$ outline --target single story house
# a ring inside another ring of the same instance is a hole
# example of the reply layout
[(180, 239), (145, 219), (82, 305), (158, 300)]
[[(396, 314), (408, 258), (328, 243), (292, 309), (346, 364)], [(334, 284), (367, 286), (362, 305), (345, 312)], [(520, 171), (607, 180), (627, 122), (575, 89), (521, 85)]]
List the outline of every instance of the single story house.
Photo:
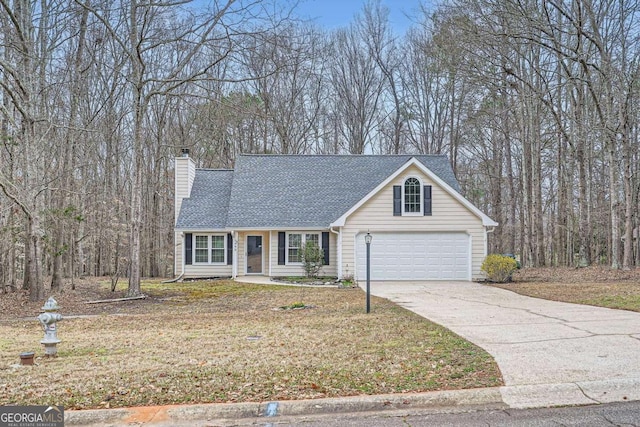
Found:
[(249, 275), (282, 276), (303, 276), (304, 272), (300, 257), (300, 246), (312, 240), (322, 248), (325, 260), (320, 275), (359, 280), (366, 279), (366, 247), (364, 236), (371, 233), (371, 280), (473, 280), (482, 278), (481, 264), (487, 253), (487, 231), (497, 224), (460, 194), (460, 188), (446, 155), (240, 155), (233, 170), (199, 169), (185, 149), (183, 154), (175, 160), (175, 274), (182, 278), (213, 277), (233, 277)]

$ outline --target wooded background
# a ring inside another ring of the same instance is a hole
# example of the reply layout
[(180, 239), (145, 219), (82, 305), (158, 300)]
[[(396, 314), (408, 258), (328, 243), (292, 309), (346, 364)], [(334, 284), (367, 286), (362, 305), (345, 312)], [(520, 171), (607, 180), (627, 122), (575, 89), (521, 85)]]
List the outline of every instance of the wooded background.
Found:
[(296, 18), (295, 5), (281, 1), (219, 0), (209, 3), (174, 0), (0, 0), (0, 284), (6, 290), (27, 287), (33, 300), (42, 299), (49, 284), (55, 291), (63, 279), (87, 275), (129, 276), (129, 295), (139, 294), (139, 276), (173, 276), (173, 158), (186, 146), (201, 167), (231, 168), (239, 153), (326, 154), (426, 153), (448, 155), (466, 197), (500, 224), (490, 236), (490, 252), (519, 254), (524, 266), (583, 266), (593, 264), (630, 268), (640, 265), (638, 151), (640, 44), (639, 2), (630, 0), (450, 0), (436, 7), (413, 11), (413, 25), (404, 36), (393, 33), (387, 10), (377, 1), (369, 1), (348, 27), (330, 31)]

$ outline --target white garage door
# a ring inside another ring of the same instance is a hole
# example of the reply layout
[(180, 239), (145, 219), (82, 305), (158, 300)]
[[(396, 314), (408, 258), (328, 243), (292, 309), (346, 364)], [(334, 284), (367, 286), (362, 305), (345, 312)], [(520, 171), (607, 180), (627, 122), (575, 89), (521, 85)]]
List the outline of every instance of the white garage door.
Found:
[[(470, 237), (465, 233), (449, 233), (445, 232), (423, 233), (383, 233), (378, 232), (372, 233), (371, 254), (371, 280), (470, 280)], [(356, 238), (356, 246), (357, 280), (366, 280), (366, 247), (363, 234), (359, 234)]]

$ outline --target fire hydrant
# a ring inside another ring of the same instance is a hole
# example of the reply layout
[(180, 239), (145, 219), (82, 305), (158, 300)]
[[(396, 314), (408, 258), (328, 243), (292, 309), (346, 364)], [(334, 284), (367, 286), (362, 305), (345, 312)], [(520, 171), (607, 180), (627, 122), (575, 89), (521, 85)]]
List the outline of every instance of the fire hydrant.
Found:
[(56, 322), (61, 321), (62, 319), (62, 315), (56, 312), (60, 308), (54, 298), (50, 297), (46, 302), (42, 308), (43, 313), (40, 314), (37, 318), (43, 326), (44, 330), (44, 337), (40, 342), (45, 346), (45, 357), (57, 357), (57, 344), (62, 341), (57, 337)]

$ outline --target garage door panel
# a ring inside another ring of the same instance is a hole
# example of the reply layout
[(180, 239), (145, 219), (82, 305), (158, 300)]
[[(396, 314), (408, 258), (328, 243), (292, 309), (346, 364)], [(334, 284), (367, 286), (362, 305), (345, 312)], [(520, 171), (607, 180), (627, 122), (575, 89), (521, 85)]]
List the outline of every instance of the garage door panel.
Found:
[[(380, 232), (374, 234), (371, 246), (371, 274), (372, 280), (470, 280), (470, 237), (465, 233), (448, 232), (426, 233), (388, 233)], [(356, 236), (356, 257), (358, 277), (362, 281), (366, 276), (366, 246), (364, 242), (364, 233)]]

